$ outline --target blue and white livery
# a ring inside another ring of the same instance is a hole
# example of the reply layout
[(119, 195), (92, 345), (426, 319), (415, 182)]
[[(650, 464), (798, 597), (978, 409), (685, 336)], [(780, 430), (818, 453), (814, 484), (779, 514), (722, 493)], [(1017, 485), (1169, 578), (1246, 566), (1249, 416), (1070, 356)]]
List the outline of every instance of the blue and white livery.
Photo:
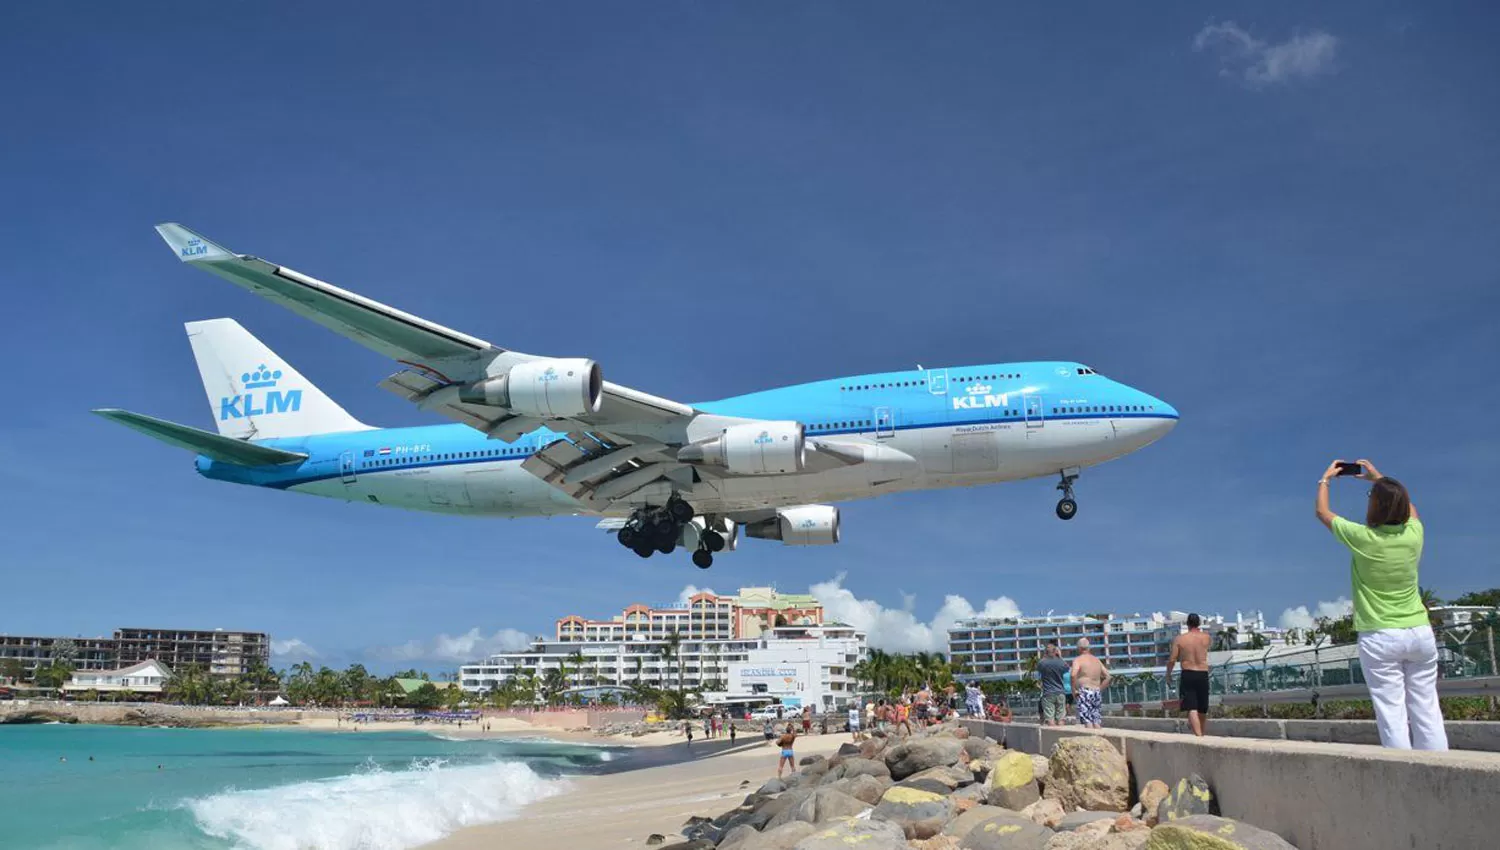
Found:
[(165, 442), (197, 452), (197, 471), (208, 478), (378, 505), (455, 514), (508, 517), (589, 514), (641, 557), (687, 547), (701, 568), (744, 536), (808, 545), (836, 543), (841, 532), (838, 502), (903, 491), (987, 484), (1043, 476), (1059, 476), (1057, 516), (1071, 520), (1077, 509), (1072, 487), (1081, 470), (1142, 448), (1170, 432), (1179, 416), (1169, 404), (1072, 362), (1021, 362), (889, 372), (836, 378), (688, 405), (604, 381), (599, 364), (587, 358), (547, 358), (508, 350), (252, 256), (233, 253), (180, 225), (163, 223), (157, 230), (183, 262), (205, 269), (393, 359), (401, 367), (379, 386), (457, 424), (381, 429), (362, 424), (231, 318), (187, 323), (186, 327), (218, 431), (213, 433), (121, 410), (101, 409), (98, 414)]

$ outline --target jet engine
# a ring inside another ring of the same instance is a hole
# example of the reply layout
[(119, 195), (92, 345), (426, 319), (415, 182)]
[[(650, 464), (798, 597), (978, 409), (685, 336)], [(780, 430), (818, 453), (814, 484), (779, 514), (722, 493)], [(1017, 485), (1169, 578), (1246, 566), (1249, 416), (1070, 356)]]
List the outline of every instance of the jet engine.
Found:
[(546, 419), (567, 418), (598, 412), (602, 401), (602, 372), (598, 364), (585, 358), (527, 360), (514, 366), (506, 373), (470, 384), (460, 389), (459, 400), (466, 403), (505, 408), (517, 414)]
[(745, 534), (753, 538), (779, 540), (788, 545), (830, 545), (840, 541), (840, 513), (838, 507), (823, 505), (804, 505), (778, 509), (774, 518), (744, 525)]
[(688, 445), (678, 451), (678, 460), (691, 463), (699, 463), (726, 468), (732, 473), (746, 475), (799, 473), (805, 466), (805, 439), (803, 425), (794, 421), (775, 421), (734, 425), (724, 429), (720, 436), (706, 442)]

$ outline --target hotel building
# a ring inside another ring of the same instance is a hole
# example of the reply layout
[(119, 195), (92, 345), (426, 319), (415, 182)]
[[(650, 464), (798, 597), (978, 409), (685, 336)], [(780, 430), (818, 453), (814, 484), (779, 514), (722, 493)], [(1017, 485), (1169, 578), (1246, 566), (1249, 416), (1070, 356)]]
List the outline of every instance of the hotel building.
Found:
[[(696, 594), (675, 606), (630, 605), (611, 620), (588, 620), (574, 615), (558, 619), (554, 638), (538, 638), (524, 651), (501, 653), (461, 668), (460, 681), (465, 690), (480, 692), (495, 688), (516, 676), (544, 678), (550, 670), (565, 670), (569, 688), (626, 687), (635, 682), (666, 688), (683, 687), (701, 693), (709, 703), (778, 701), (789, 706), (811, 705), (826, 711), (843, 706), (855, 693), (852, 668), (867, 655), (864, 634), (848, 626), (824, 623), (822, 606), (812, 596), (780, 593), (770, 588), (745, 588), (735, 595)], [(681, 639), (674, 660), (666, 660), (662, 653), (674, 631)]]
[(173, 670), (182, 665), (195, 664), (211, 674), (228, 677), (246, 672), (255, 660), (270, 664), (270, 638), (266, 633), (223, 631), (123, 628), (115, 630), (112, 637), (45, 637), (0, 635), (0, 661), (11, 659), (19, 660), (29, 678), (38, 666), (50, 665), (55, 660), (68, 660), (77, 671), (112, 671), (155, 659)]
[[(1065, 615), (995, 619), (977, 618), (960, 621), (949, 630), (949, 653), (951, 661), (964, 663), (965, 669), (979, 678), (1019, 679), (1027, 671), (1029, 662), (1041, 654), (1047, 643), (1058, 642), (1066, 656), (1071, 657), (1080, 638), (1088, 638), (1095, 654), (1113, 671), (1148, 670), (1166, 665), (1173, 637), (1186, 630), (1186, 613), (1173, 611), (1167, 614), (1120, 616), (1111, 614)], [(1203, 629), (1213, 634), (1223, 626), (1222, 618), (1203, 617)]]

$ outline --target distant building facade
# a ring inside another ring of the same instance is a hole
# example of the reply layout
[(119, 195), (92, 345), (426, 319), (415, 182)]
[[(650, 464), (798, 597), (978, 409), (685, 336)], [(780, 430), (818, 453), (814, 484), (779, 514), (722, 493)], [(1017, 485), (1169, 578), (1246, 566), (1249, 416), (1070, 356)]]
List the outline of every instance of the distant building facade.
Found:
[(605, 642), (636, 638), (663, 639), (672, 632), (696, 640), (722, 640), (736, 638), (752, 638), (780, 626), (822, 624), (824, 610), (814, 597), (804, 594), (786, 594), (769, 587), (748, 587), (733, 595), (717, 595), (707, 591), (694, 594), (684, 602), (656, 607), (638, 603), (627, 606), (620, 614), (608, 620), (591, 620), (573, 614), (557, 619), (555, 637), (558, 642)]
[(267, 633), (217, 630), (194, 630), (123, 628), (114, 632), (118, 661), (122, 666), (155, 659), (174, 669), (194, 664), (212, 675), (227, 677), (237, 676), (248, 671), (256, 664), (270, 665), (270, 639)]
[(537, 639), (526, 650), (494, 654), (484, 661), (461, 666), (460, 683), (467, 692), (485, 692), (517, 677), (531, 677), (540, 684), (550, 671), (563, 670), (568, 689), (611, 687), (624, 688), (636, 682), (666, 688), (682, 687), (702, 694), (708, 703), (777, 701), (790, 706), (813, 706), (821, 711), (842, 708), (856, 693), (853, 668), (868, 655), (863, 633), (842, 624), (778, 626), (749, 638), (683, 639), (670, 660), (662, 655), (668, 641), (639, 633), (624, 639), (598, 641)]
[(171, 672), (169, 668), (154, 660), (150, 660), (119, 669), (76, 671), (68, 683), (63, 686), (63, 691), (74, 692), (96, 691), (102, 694), (128, 691), (139, 695), (160, 695)]
[(194, 663), (211, 674), (226, 677), (236, 676), (248, 670), (256, 660), (269, 665), (270, 639), (267, 633), (193, 630), (124, 628), (115, 630), (112, 637), (51, 637), (0, 635), (0, 663), (10, 659), (18, 660), (29, 678), (38, 667), (65, 660), (77, 671), (110, 671), (152, 660), (159, 661), (170, 669)]
[[(1078, 615), (1074, 614), (1008, 618), (973, 618), (957, 622), (949, 631), (949, 653), (951, 662), (960, 663), (974, 677), (982, 679), (1020, 679), (1048, 643), (1058, 642), (1066, 657), (1072, 657), (1079, 638), (1088, 638), (1094, 653), (1113, 671), (1146, 670), (1165, 665), (1173, 638), (1186, 630), (1186, 612), (1174, 612), (1124, 616), (1110, 614)], [(1204, 616), (1203, 629), (1213, 635), (1224, 627), (1223, 619), (1216, 616)]]

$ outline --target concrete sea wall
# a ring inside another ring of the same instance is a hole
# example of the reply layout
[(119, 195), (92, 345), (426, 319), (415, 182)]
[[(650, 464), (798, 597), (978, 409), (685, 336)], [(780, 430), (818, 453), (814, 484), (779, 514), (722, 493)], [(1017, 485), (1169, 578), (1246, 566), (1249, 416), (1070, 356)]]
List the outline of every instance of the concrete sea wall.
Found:
[(1153, 778), (1172, 783), (1195, 772), (1207, 781), (1224, 816), (1274, 831), (1302, 850), (1473, 850), (1500, 844), (1500, 756), (1481, 752), (1413, 752), (1358, 745), (1290, 740), (1215, 737), (1195, 738), (1189, 735), (1110, 728), (1095, 732), (1072, 727), (1043, 727), (1031, 724), (964, 721), (972, 733), (987, 735), (1023, 752), (1049, 755), (1058, 740), (1072, 735), (1101, 735), (1126, 755), (1135, 791)]

